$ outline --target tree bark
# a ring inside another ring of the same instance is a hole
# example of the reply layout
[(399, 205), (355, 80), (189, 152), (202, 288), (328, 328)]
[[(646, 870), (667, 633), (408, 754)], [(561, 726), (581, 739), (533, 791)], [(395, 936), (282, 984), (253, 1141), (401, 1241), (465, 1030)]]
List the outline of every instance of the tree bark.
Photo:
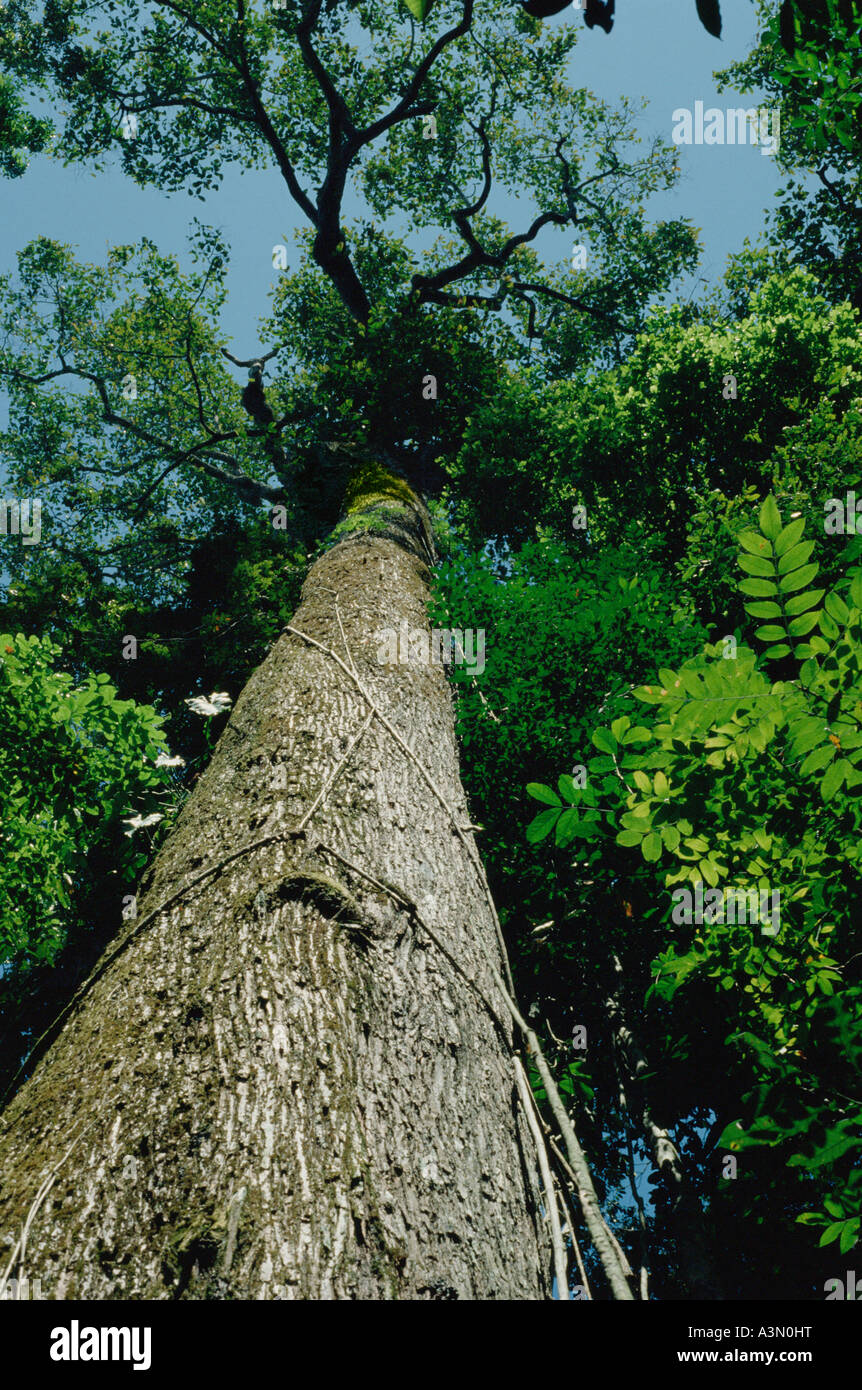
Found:
[[(211, 761), (143, 882), (135, 919), (125, 924), (0, 1121), (0, 1275), (40, 1277), (43, 1297), (62, 1299), (537, 1299), (549, 1297), (549, 1253), (530, 1133), (519, 1105), (509, 1013), (500, 997), (501, 953), (471, 833), (453, 828), (468, 826), (447, 678), (440, 665), (380, 664), (380, 630), (427, 630), (428, 516), (405, 483), (369, 467), (352, 489), (349, 514), (306, 579), (300, 609), (242, 693)], [(370, 708), (361, 687), (410, 747), (415, 763)]]

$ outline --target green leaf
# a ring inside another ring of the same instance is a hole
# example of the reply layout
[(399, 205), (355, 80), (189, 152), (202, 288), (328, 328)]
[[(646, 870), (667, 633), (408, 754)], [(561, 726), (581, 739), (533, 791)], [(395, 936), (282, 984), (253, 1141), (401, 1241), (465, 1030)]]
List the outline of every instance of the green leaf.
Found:
[(561, 813), (556, 823), (555, 840), (557, 846), (562, 848), (569, 844), (578, 832), (578, 812), (573, 807)]
[(823, 597), (825, 590), (819, 589), (799, 594), (788, 600), (785, 605), (785, 612), (787, 616), (796, 616), (816, 606)]
[(422, 22), (426, 19), (435, 1), (436, 0), (403, 0), (406, 6), (416, 19)]
[(788, 632), (790, 636), (795, 637), (804, 635), (810, 631), (817, 623), (820, 616), (818, 612), (808, 612), (794, 619), (788, 626)]
[(535, 799), (550, 806), (561, 807), (562, 803), (556, 793), (551, 789), (543, 784), (533, 783), (529, 783), (526, 787), (527, 793)]
[[(853, 1121), (843, 1120), (827, 1131), (821, 1143), (817, 1145), (814, 1153), (806, 1155), (801, 1153), (792, 1155), (787, 1165), (809, 1168), (817, 1168), (835, 1161), (851, 1150), (862, 1146), (862, 1141), (852, 1133)], [(835, 1223), (839, 1229), (843, 1223)]]
[(771, 541), (775, 542), (781, 533), (782, 527), (780, 513), (774, 497), (770, 494), (762, 504), (759, 514), (759, 522), (762, 533)]
[(790, 574), (785, 575), (779, 582), (779, 587), (782, 592), (789, 593), (804, 589), (814, 578), (818, 572), (820, 566), (815, 563), (806, 566)]
[(627, 746), (648, 741), (653, 737), (651, 730), (643, 726), (636, 726), (628, 730), (621, 741)]
[(822, 770), (825, 766), (833, 760), (836, 750), (832, 744), (828, 743), (808, 754), (801, 765), (800, 772), (804, 775)]
[(660, 826), (660, 832), (665, 846), (671, 853), (675, 852), (679, 845), (681, 837), (679, 831), (676, 826), (668, 824)]
[(738, 559), (739, 566), (748, 574), (757, 576), (772, 577), (775, 573), (775, 566), (771, 560), (750, 554), (739, 554)]
[(717, 867), (711, 858), (706, 858), (700, 861), (699, 868), (703, 878), (712, 888), (717, 885), (719, 876)]
[(782, 557), (794, 546), (804, 532), (805, 524), (804, 518), (799, 518), (790, 522), (781, 532), (775, 542), (775, 552), (777, 556)]
[(794, 754), (798, 756), (807, 753), (813, 748), (821, 745), (826, 735), (826, 727), (822, 720), (816, 720), (812, 728), (807, 729), (794, 739), (793, 748)]
[(773, 1145), (776, 1141), (776, 1131), (774, 1121), (765, 1117), (756, 1121), (746, 1130), (738, 1120), (733, 1121), (726, 1126), (717, 1142), (720, 1149), (740, 1150), (754, 1146)]
[(827, 596), (824, 605), (827, 613), (838, 623), (844, 625), (848, 622), (850, 615), (850, 610), (838, 594), (831, 592)]
[(644, 838), (641, 848), (644, 859), (649, 862), (655, 862), (660, 858), (662, 850), (662, 840), (661, 836), (657, 831), (653, 830)]
[(751, 616), (757, 618), (778, 618), (782, 617), (782, 609), (777, 603), (768, 601), (745, 604), (745, 610)]
[(754, 531), (743, 531), (737, 538), (740, 545), (751, 554), (762, 556), (772, 556), (772, 547), (770, 543), (765, 537)]
[(824, 801), (830, 800), (840, 787), (848, 772), (852, 771), (852, 766), (847, 759), (840, 758), (830, 766), (821, 783), (821, 794)]
[(553, 808), (539, 813), (526, 829), (526, 838), (528, 843), (534, 844), (545, 838), (554, 827), (561, 813), (561, 809)]
[(854, 1217), (849, 1220), (845, 1221), (839, 1243), (839, 1249), (841, 1254), (847, 1254), (852, 1247), (856, 1244), (860, 1225), (860, 1217)]
[(592, 741), (595, 747), (600, 751), (614, 756), (618, 750), (618, 746), (617, 741), (611, 733), (605, 729), (599, 728), (592, 733)]
[[(558, 779), (558, 786), (560, 794), (567, 803), (573, 805), (579, 802), (581, 798), (581, 788), (576, 788), (571, 774), (562, 774)], [(560, 804), (558, 803), (548, 803), (551, 804)]]
[(831, 1243), (839, 1237), (843, 1230), (844, 1222), (834, 1222), (825, 1229), (819, 1241), (819, 1246), (823, 1247)]
[(755, 598), (770, 598), (777, 594), (778, 590), (777, 583), (760, 578), (748, 578), (740, 582), (739, 588), (742, 593)]
[(779, 560), (778, 569), (779, 574), (783, 575), (799, 568), (808, 561), (814, 549), (814, 541), (808, 541), (796, 545)]

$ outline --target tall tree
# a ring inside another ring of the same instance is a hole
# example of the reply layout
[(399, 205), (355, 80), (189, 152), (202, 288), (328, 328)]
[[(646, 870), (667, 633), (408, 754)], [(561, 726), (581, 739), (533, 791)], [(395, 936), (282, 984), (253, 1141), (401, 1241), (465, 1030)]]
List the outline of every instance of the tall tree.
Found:
[[(328, 538), (305, 580), (299, 611), (243, 691), (215, 753), (141, 887), (135, 912), (35, 1051), (0, 1126), (0, 1223), (12, 1246), (6, 1273), (38, 1268), (52, 1297), (547, 1297), (550, 1248), (559, 1292), (569, 1285), (555, 1179), (513, 1040), (513, 1018), (540, 1073), (566, 1153), (553, 1164), (573, 1184), (611, 1295), (631, 1299), (626, 1258), (604, 1224), (582, 1153), (534, 1037), (517, 1008), (502, 941), (461, 789), (449, 696), (440, 664), (428, 663), (427, 585), (434, 538), (417, 488), (438, 489), (472, 403), (564, 312), (590, 320), (589, 352), (618, 356), (649, 300), (692, 255), (684, 229), (646, 229), (639, 200), (673, 178), (671, 151), (621, 158), (633, 123), (566, 86), (561, 70), (575, 40), (569, 30), (547, 33), (529, 16), (474, 15), (472, 3), (440, 5), (423, 31), (391, 5), (252, 7), (213, 0), (193, 8), (162, 0), (152, 6), (49, 4), (39, 21), (23, 3), (4, 10), (0, 57), (12, 76), (66, 103), (63, 157), (100, 164), (113, 147), (137, 181), (198, 192), (218, 184), (226, 161), (273, 164), (311, 225), (310, 264), (274, 303), (272, 347), (253, 359), (233, 358), (213, 325), (224, 256), (211, 240), (191, 278), (153, 248), (115, 250), (106, 270), (78, 266), (65, 249), (41, 240), (21, 257), (22, 286), (5, 283), (3, 373), (11, 389), (17, 438), (5, 440), (13, 481), (83, 515), (95, 593), (110, 579), (143, 584), (151, 613), (177, 583), (163, 564), (201, 542), (206, 516), (264, 506), (291, 546)], [(531, 244), (550, 226), (576, 229), (594, 245), (596, 270), (543, 268)], [(614, 267), (626, 260), (621, 225), (654, 242), (660, 276), (623, 275), (613, 297)], [(517, 233), (491, 212), (495, 178), (510, 191), (529, 190), (542, 209)], [(86, 570), (87, 543), (25, 557), (22, 582), (43, 585), (57, 563)], [(389, 219), (443, 232), (435, 247), (409, 248), (384, 229)], [(341, 208), (351, 174), (377, 222), (345, 227)], [(287, 335), (297, 303), (314, 316), (302, 342)], [(242, 394), (226, 373), (229, 359), (249, 373)], [(382, 654), (387, 630), (398, 635), (397, 659)]]

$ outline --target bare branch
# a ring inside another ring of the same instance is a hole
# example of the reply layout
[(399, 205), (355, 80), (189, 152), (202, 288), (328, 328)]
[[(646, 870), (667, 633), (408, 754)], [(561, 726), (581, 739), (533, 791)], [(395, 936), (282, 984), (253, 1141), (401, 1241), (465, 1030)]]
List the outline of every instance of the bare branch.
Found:
[[(456, 222), (465, 221), (477, 215), (484, 207), (490, 194), (492, 183), (491, 160), (491, 148), (486, 128), (486, 120), (493, 115), (494, 102), (488, 118), (484, 115), (480, 118), (478, 127), (470, 127), (481, 137), (482, 149), (483, 186), (478, 198), (470, 205), (455, 212), (452, 216)], [(472, 237), (472, 230), (468, 226), (467, 235)]]
[(205, 419), (203, 399), (191, 352), (191, 335), (190, 331), (186, 334), (185, 343), (185, 355), (189, 368), (197, 399), (198, 417), (200, 425), (206, 430), (211, 433), (210, 427)]
[(821, 183), (843, 212), (857, 222), (862, 220), (862, 209), (858, 206), (851, 206), (843, 196), (837, 184), (828, 179), (825, 166), (817, 169), (817, 175)]
[(422, 294), (422, 301), (439, 305), (460, 308), (483, 308), (497, 311), (503, 307), (505, 296), (501, 294), (494, 296), (485, 296), (475, 293), (458, 294), (430, 289)]
[(178, 16), (197, 32), (218, 52), (229, 62), (233, 65), (233, 60), (227, 45), (219, 41), (218, 37), (206, 28), (191, 14), (173, 0), (154, 0), (159, 7), (166, 8)]
[(463, 278), (481, 267), (502, 270), (514, 251), (520, 246), (532, 241), (541, 229), (548, 224), (567, 225), (570, 219), (568, 214), (548, 212), (538, 215), (528, 231), (510, 237), (499, 252), (494, 253), (486, 251), (471, 234), (469, 241), (473, 249), (456, 263), (430, 275), (415, 274), (412, 279), (413, 288), (418, 291), (421, 301), (430, 298), (427, 290), (438, 290)]

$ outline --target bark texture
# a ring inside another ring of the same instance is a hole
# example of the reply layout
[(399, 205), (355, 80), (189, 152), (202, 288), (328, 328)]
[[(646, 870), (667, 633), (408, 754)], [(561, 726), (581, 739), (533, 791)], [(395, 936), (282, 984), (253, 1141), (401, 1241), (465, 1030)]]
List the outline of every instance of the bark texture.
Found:
[[(475, 867), (439, 800), (336, 661), (301, 638), (286, 631), (242, 692), (212, 760), (141, 887), (136, 920), (125, 924), (59, 1032), (0, 1120), (0, 1275), (40, 1277), (43, 1297), (62, 1299), (536, 1299), (549, 1297), (549, 1254), (536, 1182), (534, 1147), (518, 1101), (509, 1020), (495, 981), (502, 968), (491, 914)], [(404, 485), (371, 470), (353, 490), (351, 510), (335, 543), (312, 567), (292, 626), (340, 655), (414, 752), (464, 827), (469, 820), (460, 781), (450, 691), (441, 666), (380, 664), (380, 630), (427, 629), (428, 551), (424, 512)], [(300, 836), (294, 832), (325, 786), (326, 794)], [(362, 727), (349, 759), (328, 785)]]

